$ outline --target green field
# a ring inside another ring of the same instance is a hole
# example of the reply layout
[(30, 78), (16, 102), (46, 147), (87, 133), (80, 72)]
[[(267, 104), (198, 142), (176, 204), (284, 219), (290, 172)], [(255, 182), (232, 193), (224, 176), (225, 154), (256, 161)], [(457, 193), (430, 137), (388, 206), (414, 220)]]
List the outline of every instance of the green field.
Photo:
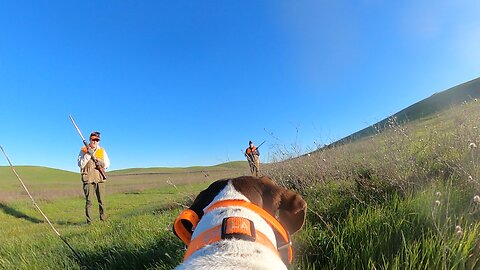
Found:
[[(225, 163), (214, 166), (193, 167), (181, 168), (140, 168), (120, 170), (108, 172), (108, 189), (110, 194), (115, 193), (143, 191), (149, 189), (162, 187), (168, 185), (179, 185), (213, 181), (213, 179), (218, 179), (242, 175), (248, 173), (248, 164), (242, 161)], [(17, 166), (16, 170), (36, 198), (42, 200), (50, 200), (58, 198), (76, 196), (83, 196), (82, 186), (79, 173), (75, 173), (56, 169), (42, 167), (28, 166)], [(0, 166), (0, 201), (8, 201), (25, 198), (28, 198), (15, 176), (7, 166)]]
[(68, 241), (81, 256), (80, 262), (54, 233), (32, 206), (30, 202), (25, 200), (6, 203), (0, 203), (0, 225), (2, 229), (0, 236), (2, 240), (0, 247), (0, 269), (135, 269), (142, 268), (171, 269), (176, 262), (181, 258), (181, 242), (177, 241), (171, 232), (172, 223), (179, 211), (194, 194), (208, 185), (201, 183), (192, 185), (174, 186), (166, 186), (160, 189), (151, 189), (147, 191), (112, 194), (106, 197), (109, 221), (105, 222), (95, 221), (92, 226), (85, 225), (84, 208), (84, 200), (80, 198), (57, 199), (49, 202), (43, 201), (37, 202), (57, 229)]
[[(295, 259), (293, 269), (480, 269), (480, 201), (473, 198), (480, 195), (480, 133), (479, 128), (480, 102), (471, 101), (404, 125), (391, 118), (388, 128), (379, 133), (352, 143), (318, 151), (309, 155), (264, 166), (262, 173), (270, 176), (280, 184), (302, 194), (309, 204), (305, 227), (293, 237)], [(91, 227), (84, 224), (83, 203), (78, 174), (36, 167), (18, 168), (21, 176), (39, 198), (38, 202), (57, 228), (81, 255), (79, 262), (44, 222), (26, 197), (17, 193), (22, 191), (15, 178), (11, 176), (6, 168), (0, 168), (0, 183), (3, 195), (0, 205), (0, 269), (171, 269), (180, 262), (183, 254), (183, 244), (171, 233), (172, 224), (177, 214), (188, 205), (199, 191), (215, 180), (249, 173), (245, 163), (232, 163), (212, 167), (132, 169), (112, 172), (107, 188), (108, 222), (95, 222)], [(65, 182), (63, 187), (56, 187), (60, 179)]]
[(54, 233), (35, 208), (9, 167), (0, 167), (0, 225), (3, 229), (0, 232), (0, 269), (144, 269), (148, 268), (163, 269), (171, 269), (180, 261), (182, 245), (171, 232), (172, 223), (179, 211), (189, 205), (199, 191), (206, 187), (213, 181), (217, 179), (247, 174), (248, 170), (246, 162), (232, 162), (208, 167), (170, 168), (150, 168), (113, 171), (109, 173), (106, 198), (109, 221), (105, 222), (96, 221), (92, 226), (85, 225), (84, 201), (79, 174), (55, 169), (31, 166), (21, 166), (15, 168), (38, 204), (56, 228), (81, 255), (80, 261), (75, 257), (64, 243)]

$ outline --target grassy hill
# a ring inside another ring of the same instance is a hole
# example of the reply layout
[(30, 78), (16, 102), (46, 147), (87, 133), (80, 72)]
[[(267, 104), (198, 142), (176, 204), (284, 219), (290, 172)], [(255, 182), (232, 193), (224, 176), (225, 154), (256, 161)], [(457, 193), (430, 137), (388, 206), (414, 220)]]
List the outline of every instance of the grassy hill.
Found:
[(140, 168), (132, 168), (112, 171), (108, 174), (113, 175), (121, 175), (144, 174), (164, 174), (187, 173), (210, 171), (235, 170), (239, 170), (248, 169), (248, 165), (246, 161), (234, 161), (211, 166), (202, 166), (180, 167), (162, 167)]
[[(248, 163), (241, 161), (237, 161), (210, 166), (199, 166), (183, 168), (133, 168), (108, 172), (108, 192), (112, 193), (133, 192), (162, 187), (168, 185), (178, 185), (208, 182), (217, 179), (234, 176), (248, 174)], [(62, 197), (79, 196), (83, 196), (79, 173), (75, 173), (56, 169), (34, 166), (16, 166), (15, 169), (25, 183), (27, 187), (36, 199), (45, 200), (50, 200)], [(0, 166), (0, 201), (10, 201), (15, 199), (28, 197), (19, 182), (8, 166)]]
[(332, 147), (347, 143), (373, 135), (388, 128), (391, 124), (392, 120), (398, 123), (402, 123), (413, 122), (420, 119), (428, 117), (434, 117), (436, 114), (449, 109), (455, 106), (475, 99), (480, 98), (480, 78), (478, 78), (438, 93), (437, 93), (406, 108), (389, 117), (384, 119), (373, 125), (354, 133), (331, 144), (327, 147)]
[[(72, 189), (78, 188), (79, 179), (79, 175), (80, 174), (62, 170), (36, 166), (16, 166), (15, 169), (30, 191), (39, 197), (44, 199), (52, 197), (78, 195), (78, 192), (72, 191)], [(0, 166), (0, 201), (9, 201), (18, 198), (26, 198), (27, 196), (16, 177), (8, 166)]]
[(318, 151), (309, 155), (282, 162), (270, 167), (267, 173), (283, 185), (301, 192), (309, 205), (306, 227), (296, 236), (297, 266), (301, 269), (480, 269), (480, 136), (479, 124), (480, 114), (480, 101), (471, 100), (467, 103), (456, 105), (428, 117), (402, 124), (395, 122), (382, 133), (349, 143)]

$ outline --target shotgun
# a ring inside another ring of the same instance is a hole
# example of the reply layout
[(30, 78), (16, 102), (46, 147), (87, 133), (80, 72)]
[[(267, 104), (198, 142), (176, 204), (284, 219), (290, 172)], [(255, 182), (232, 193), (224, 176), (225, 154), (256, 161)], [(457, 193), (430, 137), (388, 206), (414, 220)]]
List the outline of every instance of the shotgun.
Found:
[(103, 179), (103, 180), (107, 179), (107, 175), (104, 168), (103, 167), (99, 165), (99, 161), (98, 160), (95, 156), (93, 152), (91, 150), (88, 144), (85, 139), (80, 130), (76, 124), (72, 116), (70, 114), (69, 117), (71, 120), (81, 138), (83, 142), (83, 143), (87, 149), (88, 153), (90, 153), (91, 156), (96, 166), (96, 169), (99, 170), (100, 173)]

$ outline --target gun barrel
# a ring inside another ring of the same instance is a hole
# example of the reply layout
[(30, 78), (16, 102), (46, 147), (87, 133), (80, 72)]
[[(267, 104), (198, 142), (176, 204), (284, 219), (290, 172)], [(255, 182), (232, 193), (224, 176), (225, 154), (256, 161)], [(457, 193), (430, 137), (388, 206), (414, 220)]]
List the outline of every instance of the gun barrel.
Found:
[(84, 143), (85, 145), (86, 143), (86, 141), (82, 133), (76, 123), (72, 116), (73, 115), (69, 115), (69, 117), (71, 120), (78, 133), (82, 139)]
[(267, 141), (263, 141), (261, 144), (256, 147), (257, 149), (265, 143)]

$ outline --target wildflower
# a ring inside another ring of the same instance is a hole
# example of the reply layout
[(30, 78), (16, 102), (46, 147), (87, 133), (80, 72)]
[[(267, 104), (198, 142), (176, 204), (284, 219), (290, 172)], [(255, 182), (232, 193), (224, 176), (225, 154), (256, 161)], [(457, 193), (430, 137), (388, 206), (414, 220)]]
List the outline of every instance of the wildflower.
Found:
[(473, 181), (473, 177), (470, 175), (469, 174), (468, 179), (471, 181)]
[(441, 192), (439, 191), (438, 191), (434, 194), (438, 197), (440, 197), (441, 196)]
[(325, 158), (321, 160), (325, 161), (323, 162), (326, 162), (326, 159)]
[(437, 207), (441, 205), (439, 204), (441, 204), (439, 200), (436, 200), (435, 202), (435, 206), (437, 206)]
[(473, 198), (474, 203), (479, 204), (480, 204), (480, 196), (479, 195), (475, 195)]
[(457, 225), (455, 228), (456, 231), (461, 231), (462, 230), (461, 226)]
[(473, 148), (477, 148), (477, 145), (476, 144), (472, 142), (472, 143), (469, 144), (469, 148), (472, 149)]

